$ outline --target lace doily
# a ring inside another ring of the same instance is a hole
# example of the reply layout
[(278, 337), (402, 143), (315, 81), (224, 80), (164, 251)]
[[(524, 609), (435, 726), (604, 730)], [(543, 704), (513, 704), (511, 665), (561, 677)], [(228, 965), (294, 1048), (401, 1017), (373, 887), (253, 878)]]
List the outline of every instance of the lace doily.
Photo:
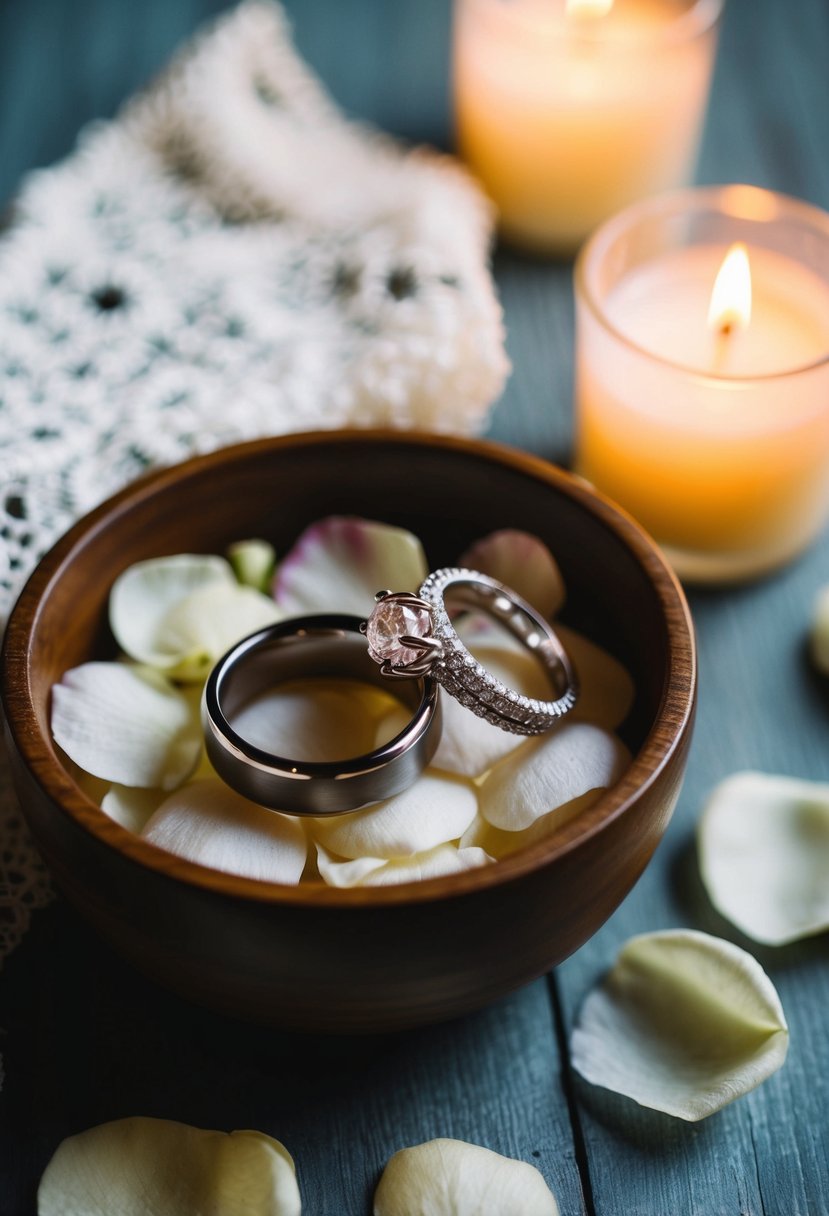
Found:
[[(256, 0), (244, 4), (194, 41), (160, 81), (112, 122), (89, 127), (74, 154), (59, 166), (29, 175), (18, 198), (11, 228), (0, 244), (0, 455), (4, 470), (0, 504), (0, 624), (36, 559), (74, 519), (147, 468), (262, 434), (351, 425), (415, 426), (461, 432), (479, 431), (507, 373), (500, 312), (485, 264), (492, 226), (488, 208), (476, 187), (450, 159), (432, 153), (400, 150), (392, 141), (346, 122), (293, 50), (281, 9)], [(0, 961), (21, 937), (31, 908), (48, 899), (48, 885), (13, 801), (4, 756), (0, 768)]]

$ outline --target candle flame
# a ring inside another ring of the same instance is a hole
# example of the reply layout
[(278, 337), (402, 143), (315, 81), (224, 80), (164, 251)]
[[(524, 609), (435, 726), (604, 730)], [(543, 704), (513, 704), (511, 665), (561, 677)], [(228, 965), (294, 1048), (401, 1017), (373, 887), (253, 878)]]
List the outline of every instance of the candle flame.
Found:
[(600, 18), (607, 15), (613, 6), (614, 0), (566, 0), (566, 14), (567, 18), (586, 19)]
[(728, 251), (717, 274), (713, 287), (708, 315), (708, 326), (722, 334), (729, 334), (733, 329), (747, 327), (751, 319), (752, 297), (751, 273), (747, 247), (741, 242), (736, 242)]

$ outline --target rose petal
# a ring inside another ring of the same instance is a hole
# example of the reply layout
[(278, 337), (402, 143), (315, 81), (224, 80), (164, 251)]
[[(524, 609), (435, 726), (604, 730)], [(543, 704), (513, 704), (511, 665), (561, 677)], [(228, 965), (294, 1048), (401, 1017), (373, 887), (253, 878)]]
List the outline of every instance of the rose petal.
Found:
[[(579, 696), (575, 707), (568, 716), (570, 720), (588, 721), (611, 730), (616, 729), (629, 713), (635, 694), (635, 687), (629, 673), (617, 659), (579, 632), (557, 623), (555, 627), (558, 636), (576, 670), (579, 682)], [(467, 616), (455, 626), (465, 644), (486, 667), (493, 662), (496, 654), (501, 654), (505, 672), (498, 677), (509, 684), (510, 678), (523, 680), (527, 685), (518, 689), (526, 695), (547, 698), (550, 693), (543, 670), (523, 644), (490, 618), (477, 613)]]
[(234, 543), (228, 550), (228, 559), (239, 583), (253, 588), (263, 593), (269, 590), (276, 562), (276, 553), (273, 546), (267, 541), (258, 538)]
[(265, 809), (247, 800), (221, 782), (207, 779), (184, 786), (164, 802), (145, 826), (141, 835), (159, 847), (210, 868), (258, 880), (293, 885), (298, 883), (306, 861), (307, 845), (303, 829), (297, 818)]
[(771, 945), (782, 945), (829, 929), (829, 785), (747, 771), (730, 777), (715, 788), (704, 809), (697, 834), (702, 877), (711, 901), (719, 912), (754, 940)]
[(210, 555), (181, 554), (136, 563), (124, 571), (114, 582), (109, 599), (109, 619), (111, 629), (119, 645), (130, 657), (159, 668), (174, 667), (179, 656), (159, 643), (159, 631), (169, 610), (194, 591), (206, 586), (215, 584), (234, 585), (235, 579), (230, 565), (221, 557)]
[(539, 1171), (531, 1165), (502, 1156), (486, 1148), (451, 1139), (437, 1139), (396, 1153), (387, 1164), (374, 1196), (374, 1216), (477, 1216), (558, 1216), (559, 1210), (555, 1199)]
[(587, 721), (610, 730), (616, 730), (626, 718), (633, 704), (635, 693), (634, 683), (626, 668), (614, 657), (580, 633), (565, 626), (556, 625), (558, 636), (577, 672), (579, 683), (579, 695), (575, 706), (568, 717), (572, 720)]
[(423, 880), (460, 872), (486, 864), (494, 860), (484, 850), (474, 847), (459, 849), (454, 844), (445, 844), (428, 851), (389, 860), (371, 857), (362, 857), (351, 860), (339, 860), (317, 844), (317, 858), (320, 875), (331, 886), (343, 888), (391, 885)]
[(550, 619), (560, 611), (565, 599), (565, 587), (560, 570), (548, 547), (536, 536), (519, 530), (505, 529), (490, 534), (470, 546), (458, 560), (458, 565), (483, 573), (503, 583), (516, 592), (544, 617)]
[(460, 839), (460, 847), (480, 846), (494, 859), (500, 859), (551, 835), (562, 826), (593, 805), (603, 793), (603, 789), (594, 789), (556, 808), (539, 818), (526, 829), (517, 831), (507, 831), (494, 827), (479, 815)]
[[(233, 717), (232, 726), (239, 735), (254, 746), (286, 758), (308, 761), (331, 761), (363, 755), (374, 749), (378, 721), (399, 710), (400, 703), (391, 694), (356, 681), (327, 679), (293, 681), (256, 697)], [(405, 715), (406, 725), (411, 719), (411, 713)]]
[(197, 589), (170, 607), (158, 624), (155, 636), (158, 663), (173, 678), (185, 681), (202, 681), (219, 658), (244, 637), (281, 619), (283, 614), (271, 598), (252, 588), (242, 586), (235, 582), (231, 584), (215, 583)]
[(175, 788), (196, 765), (201, 751), (201, 731), (185, 699), (160, 675), (123, 664), (92, 662), (70, 670), (52, 690), (51, 725), (54, 739), (74, 762), (90, 774), (116, 784), (169, 790)]
[(38, 1216), (161, 1216), (182, 1216), (186, 1213), (219, 1213), (223, 1216), (300, 1216), (301, 1205), (293, 1161), (282, 1143), (256, 1131), (212, 1132), (165, 1120), (137, 1117), (108, 1122), (62, 1141), (47, 1167), (38, 1190)]
[[(526, 737), (503, 730), (476, 715), (453, 698), (443, 694), (443, 728), (441, 740), (431, 766), (443, 771), (478, 778), (495, 764), (527, 743)], [(537, 660), (521, 644), (509, 645), (476, 644), (469, 635), (474, 633), (474, 626), (469, 634), (458, 629), (465, 642), (490, 674), (512, 688), (530, 697), (550, 698), (552, 692), (544, 672)], [(492, 633), (486, 632), (487, 642), (492, 643)]]
[(755, 1087), (782, 1066), (788, 1047), (788, 1029), (781, 1004), (771, 981), (753, 957), (733, 944), (697, 931), (677, 930), (642, 935), (628, 941), (604, 982), (590, 993), (583, 1004), (571, 1042), (573, 1066), (592, 1083), (633, 1098), (637, 1103), (692, 1122), (708, 1116)]
[(475, 778), (482, 776), (499, 761), (527, 745), (527, 738), (501, 729), (474, 714), (453, 698), (443, 694), (443, 727), (441, 739), (432, 762), (432, 767), (448, 773)]
[(817, 596), (814, 608), (810, 639), (810, 646), (812, 658), (815, 665), (822, 673), (829, 674), (829, 585), (820, 590)]
[(352, 859), (367, 857), (390, 859), (427, 851), (460, 837), (478, 813), (475, 789), (469, 784), (425, 772), (411, 787), (396, 796), (354, 813), (313, 819), (311, 830), (316, 840), (341, 858)]
[(359, 518), (333, 516), (313, 525), (304, 532), (278, 568), (274, 588), (275, 600), (288, 615), (332, 611), (368, 616), (376, 593), (381, 589), (417, 591), (429, 571), (419, 539), (406, 530)]
[(617, 781), (630, 763), (630, 754), (620, 740), (600, 727), (565, 719), (561, 724), (496, 765), (482, 782), (479, 793), (481, 815), (494, 826), (509, 831), (517, 831), (530, 827), (536, 820), (561, 806), (594, 790), (607, 788)]
[(139, 834), (166, 797), (166, 792), (158, 789), (143, 789), (117, 785), (112, 785), (101, 801), (101, 809), (111, 818), (130, 831)]

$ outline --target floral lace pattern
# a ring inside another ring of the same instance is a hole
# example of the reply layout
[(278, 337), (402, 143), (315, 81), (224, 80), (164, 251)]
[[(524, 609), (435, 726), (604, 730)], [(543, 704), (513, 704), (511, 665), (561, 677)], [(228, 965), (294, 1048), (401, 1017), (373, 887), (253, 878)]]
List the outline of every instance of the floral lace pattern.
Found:
[[(5, 469), (0, 498), (0, 624), (36, 560), (71, 522), (145, 469), (259, 435), (346, 425), (414, 426), (465, 433), (480, 430), (508, 372), (500, 313), (486, 265), (492, 218), (478, 189), (452, 161), (431, 152), (402, 150), (391, 141), (345, 121), (292, 48), (281, 8), (264, 0), (249, 0), (196, 38), (152, 89), (129, 104), (119, 119), (87, 128), (71, 158), (26, 178), (0, 251), (0, 458)], [(0, 961), (24, 933), (30, 910), (48, 899), (48, 884), (9, 791), (5, 759), (0, 760)]]

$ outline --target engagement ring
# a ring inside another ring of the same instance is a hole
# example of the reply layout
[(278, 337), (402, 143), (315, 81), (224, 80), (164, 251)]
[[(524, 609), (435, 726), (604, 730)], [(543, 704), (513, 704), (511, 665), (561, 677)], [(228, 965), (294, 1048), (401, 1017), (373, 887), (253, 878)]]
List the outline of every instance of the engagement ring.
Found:
[[(376, 607), (361, 627), (367, 638), (368, 650), (384, 677), (403, 682), (409, 679), (431, 677), (469, 710), (505, 731), (527, 735), (544, 733), (575, 706), (578, 691), (576, 673), (552, 626), (513, 590), (488, 576), (467, 569), (449, 568), (432, 572), (417, 593), (382, 591), (376, 595)], [(549, 679), (553, 696), (549, 701), (527, 697), (490, 674), (461, 641), (447, 611), (447, 601), (453, 610), (483, 612), (501, 624), (537, 658)]]

